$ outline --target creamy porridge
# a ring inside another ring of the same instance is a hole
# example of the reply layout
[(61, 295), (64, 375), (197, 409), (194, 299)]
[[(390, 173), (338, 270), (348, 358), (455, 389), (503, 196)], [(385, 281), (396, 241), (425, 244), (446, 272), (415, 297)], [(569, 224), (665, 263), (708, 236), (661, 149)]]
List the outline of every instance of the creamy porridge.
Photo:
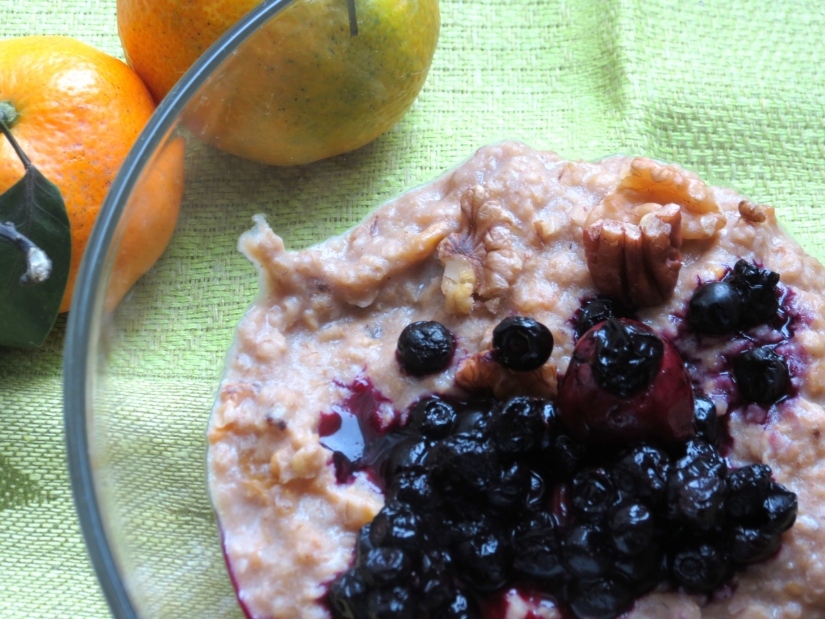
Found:
[[(261, 294), (240, 323), (209, 426), (209, 484), (224, 538), (226, 556), (245, 612), (253, 618), (331, 617), (325, 596), (331, 584), (351, 567), (360, 529), (372, 522), (386, 501), (380, 484), (368, 468), (353, 466), (342, 440), (368, 440), (366, 432), (344, 433), (366, 410), (377, 434), (404, 424), (410, 406), (431, 393), (459, 400), (477, 392), (502, 401), (520, 394), (555, 402), (564, 385), (577, 342), (576, 324), (583, 302), (599, 297), (617, 299), (688, 362), (687, 383), (714, 403), (725, 439), (723, 452), (731, 469), (762, 463), (770, 467), (774, 481), (798, 496), (798, 517), (775, 555), (738, 570), (711, 593), (687, 593), (662, 585), (634, 602), (628, 618), (750, 617), (755, 618), (825, 617), (825, 455), (820, 436), (825, 427), (825, 270), (779, 229), (772, 208), (751, 203), (728, 189), (709, 187), (689, 171), (643, 159), (613, 157), (594, 163), (565, 161), (552, 152), (537, 152), (519, 143), (507, 142), (483, 148), (457, 169), (382, 206), (352, 231), (300, 252), (289, 252), (261, 217), (239, 246), (260, 271)], [(780, 309), (772, 321), (746, 324), (729, 335), (701, 335), (691, 325), (690, 302), (700, 284), (730, 279), (738, 260), (779, 274)], [(492, 353), (494, 327), (510, 316), (528, 317), (549, 328), (553, 339), (552, 355), (539, 368), (519, 372), (503, 367)], [(395, 350), (404, 327), (419, 321), (437, 321), (453, 336), (455, 348), (440, 371), (419, 374), (401, 368)], [(568, 617), (533, 581), (515, 578), (498, 592), (482, 594), (485, 617)], [(740, 355), (763, 346), (781, 356), (788, 375), (780, 396), (747, 396), (734, 367)], [(674, 421), (669, 439), (687, 440), (693, 429), (674, 411)], [(632, 432), (619, 440), (644, 440)]]

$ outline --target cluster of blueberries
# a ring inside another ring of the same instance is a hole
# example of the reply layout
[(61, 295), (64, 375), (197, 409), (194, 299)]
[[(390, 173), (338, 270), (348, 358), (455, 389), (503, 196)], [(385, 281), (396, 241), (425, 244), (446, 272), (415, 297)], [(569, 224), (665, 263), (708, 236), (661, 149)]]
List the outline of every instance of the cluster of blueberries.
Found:
[(514, 583), (529, 583), (567, 605), (577, 617), (609, 619), (627, 610), (637, 597), (665, 582), (692, 592), (711, 592), (728, 579), (736, 568), (767, 558), (778, 550), (781, 534), (795, 522), (796, 496), (772, 480), (769, 466), (755, 465), (729, 471), (716, 448), (716, 410), (709, 399), (696, 397), (696, 438), (678, 446), (637, 445), (611, 453), (579, 444), (564, 432), (551, 402), (519, 396), (507, 402), (454, 402), (431, 396), (417, 403), (410, 412), (408, 425), (387, 438), (393, 445), (378, 464), (387, 483), (386, 506), (361, 532), (354, 566), (331, 585), (328, 598), (335, 617), (342, 619), (420, 618), (451, 619), (479, 617), (476, 599)]

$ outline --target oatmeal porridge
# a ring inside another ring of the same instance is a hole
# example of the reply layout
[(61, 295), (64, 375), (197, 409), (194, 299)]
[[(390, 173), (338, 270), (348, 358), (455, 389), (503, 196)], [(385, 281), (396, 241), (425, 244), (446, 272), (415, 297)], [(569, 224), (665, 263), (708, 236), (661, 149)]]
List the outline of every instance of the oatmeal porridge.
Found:
[[(510, 141), (482, 148), (461, 167), (382, 206), (352, 231), (300, 252), (288, 252), (260, 215), (239, 246), (260, 272), (261, 294), (239, 325), (209, 425), (209, 481), (230, 571), (244, 611), (254, 619), (409, 616), (432, 617), (610, 617), (626, 611), (629, 618), (825, 618), (825, 408), (825, 271), (778, 227), (773, 208), (748, 201), (729, 189), (711, 187), (683, 168), (641, 158), (611, 157), (595, 163), (573, 162)], [(404, 490), (428, 496), (407, 472), (426, 469), (438, 491), (462, 497), (425, 535), (459, 551), (421, 550), (418, 537), (404, 550), (382, 550), (379, 539), (404, 536), (404, 518), (391, 505)], [(482, 490), (490, 460), (480, 451), (470, 472), (444, 468), (482, 444), (471, 437), (487, 422), (494, 428), (483, 444), (495, 444), (503, 465), (490, 474), (513, 482)], [(627, 498), (627, 467), (648, 458), (661, 458), (661, 497)], [(511, 528), (479, 550), (467, 530), (489, 521)], [(439, 592), (424, 585), (426, 570), (448, 573), (449, 600), (436, 608)], [(748, 501), (766, 505), (776, 526), (768, 538), (753, 522)], [(638, 556), (656, 547), (639, 579), (620, 557)], [(380, 566), (358, 582), (358, 561)], [(426, 591), (427, 601), (408, 601), (412, 591)], [(576, 468), (557, 454), (579, 453)], [(601, 516), (599, 493), (613, 497)], [(486, 567), (503, 543), (499, 563)], [(536, 537), (542, 526), (552, 530), (549, 538)]]

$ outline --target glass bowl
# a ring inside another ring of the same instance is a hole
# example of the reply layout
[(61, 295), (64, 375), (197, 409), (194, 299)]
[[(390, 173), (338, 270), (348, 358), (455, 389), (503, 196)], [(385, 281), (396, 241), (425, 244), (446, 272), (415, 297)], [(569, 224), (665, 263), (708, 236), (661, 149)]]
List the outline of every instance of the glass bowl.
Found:
[[(161, 104), (128, 157), (107, 198), (84, 258), (68, 326), (65, 354), (65, 412), (69, 464), (78, 513), (91, 558), (116, 619), (243, 617), (226, 569), (206, 483), (206, 426), (235, 326), (257, 292), (256, 272), (235, 247), (240, 234), (252, 226), (252, 216), (261, 212), (290, 248), (301, 248), (348, 229), (384, 200), (434, 177), (470, 156), (480, 145), (503, 139), (520, 139), (534, 147), (552, 149), (569, 158), (595, 159), (619, 152), (679, 162), (716, 184), (736, 185), (736, 189), (791, 214), (787, 227), (820, 259), (825, 252), (822, 228), (809, 206), (825, 184), (825, 174), (815, 148), (790, 155), (772, 140), (747, 142), (755, 127), (723, 123), (724, 115), (712, 106), (674, 107), (673, 102), (723, 95), (728, 86), (705, 79), (703, 71), (714, 62), (740, 66), (739, 80), (760, 80), (766, 92), (782, 92), (781, 83), (793, 71), (804, 82), (804, 61), (778, 71), (764, 71), (764, 58), (741, 54), (735, 61), (714, 57), (713, 51), (739, 35), (714, 25), (721, 19), (741, 26), (736, 7), (661, 7), (692, 26), (662, 39), (657, 21), (631, 9), (605, 11), (599, 2), (556, 3), (527, 0), (441, 1), (441, 37), (429, 78), (411, 111), (390, 132), (355, 152), (299, 167), (270, 167), (229, 155), (199, 140), (187, 128), (187, 117), (203, 102), (218, 101), (234, 87), (233, 73), (263, 27), (290, 4), (289, 0), (264, 1), (203, 55)], [(183, 199), (178, 225), (163, 257), (113, 309), (105, 300), (116, 284), (110, 274), (122, 231), (134, 217), (165, 152), (185, 147)], [(817, 133), (817, 117), (801, 107), (779, 127), (791, 139)], [(761, 103), (738, 99), (732, 105), (758, 108)], [(768, 114), (759, 135), (773, 135)], [(661, 62), (651, 66), (646, 59), (656, 52)], [(754, 24), (744, 20), (742, 39)]]

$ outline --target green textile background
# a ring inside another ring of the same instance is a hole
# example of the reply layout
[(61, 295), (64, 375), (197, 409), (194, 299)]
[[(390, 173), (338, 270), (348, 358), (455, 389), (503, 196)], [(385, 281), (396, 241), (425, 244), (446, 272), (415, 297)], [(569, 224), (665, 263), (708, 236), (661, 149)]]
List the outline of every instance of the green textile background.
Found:
[[(412, 111), (390, 133), (352, 155), (295, 169), (275, 169), (236, 160), (189, 141), (184, 209), (173, 243), (150, 277), (141, 281), (117, 318), (118, 344), (110, 358), (109, 396), (100, 409), (114, 411), (99, 432), (115, 439), (103, 457), (113, 474), (107, 480), (124, 532), (123, 545), (155, 560), (158, 573), (173, 574), (165, 589), (145, 570), (135, 569), (146, 588), (147, 617), (238, 616), (220, 561), (214, 523), (203, 484), (203, 433), (225, 350), (236, 323), (255, 292), (255, 273), (235, 249), (235, 239), (261, 211), (291, 247), (300, 247), (352, 226), (379, 202), (456, 164), (484, 143), (512, 137), (571, 158), (597, 158), (618, 152), (679, 162), (715, 184), (730, 186), (758, 201), (775, 205), (782, 221), (807, 250), (825, 259), (822, 197), (825, 191), (825, 7), (820, 1), (778, 2), (766, 0), (442, 0), (442, 34), (430, 77)], [(42, 350), (24, 352), (0, 349), (0, 618), (106, 618), (109, 614), (85, 553), (70, 494), (62, 432), (61, 369), (65, 322), (62, 318)], [(120, 57), (113, 0), (0, 0), (0, 37), (50, 33), (71, 35)], [(136, 406), (144, 394), (154, 399)]]

